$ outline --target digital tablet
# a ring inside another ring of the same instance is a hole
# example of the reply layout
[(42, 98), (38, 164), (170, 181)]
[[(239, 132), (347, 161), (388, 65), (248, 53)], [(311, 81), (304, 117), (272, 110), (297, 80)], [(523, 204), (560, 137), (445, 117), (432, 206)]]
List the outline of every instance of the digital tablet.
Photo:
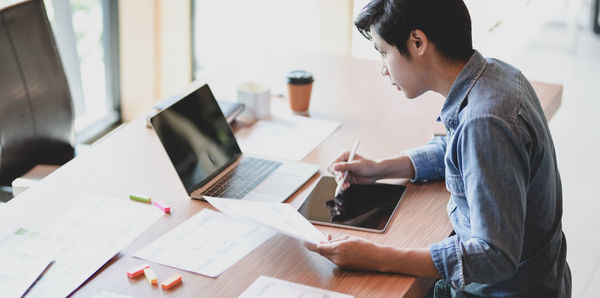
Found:
[(348, 189), (343, 192), (341, 197), (334, 198), (335, 189), (337, 185), (334, 177), (327, 176), (323, 176), (298, 210), (306, 219), (313, 223), (323, 225), (347, 228), (381, 233), (384, 232), (402, 197), (406, 189), (406, 186), (379, 183), (364, 185), (359, 185), (353, 184)]

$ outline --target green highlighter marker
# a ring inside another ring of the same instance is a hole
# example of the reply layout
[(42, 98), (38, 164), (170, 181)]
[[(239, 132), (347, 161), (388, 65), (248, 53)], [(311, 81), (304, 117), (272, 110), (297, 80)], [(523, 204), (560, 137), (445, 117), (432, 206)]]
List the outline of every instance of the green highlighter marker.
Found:
[(148, 196), (143, 194), (133, 193), (134, 194), (130, 194), (129, 197), (132, 201), (133, 200), (141, 202), (150, 204), (151, 202), (151, 198)]

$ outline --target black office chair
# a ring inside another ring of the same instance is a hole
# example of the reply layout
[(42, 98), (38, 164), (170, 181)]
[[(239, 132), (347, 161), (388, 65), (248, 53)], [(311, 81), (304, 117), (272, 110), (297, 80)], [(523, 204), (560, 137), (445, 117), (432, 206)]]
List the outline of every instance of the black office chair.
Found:
[(11, 182), (25, 173), (37, 164), (49, 164), (62, 165), (74, 157), (74, 143), (73, 110), (71, 96), (44, 5), (42, 0), (27, 0), (0, 8), (0, 185), (5, 192), (1, 200), (7, 200), (6, 191), (10, 191)]

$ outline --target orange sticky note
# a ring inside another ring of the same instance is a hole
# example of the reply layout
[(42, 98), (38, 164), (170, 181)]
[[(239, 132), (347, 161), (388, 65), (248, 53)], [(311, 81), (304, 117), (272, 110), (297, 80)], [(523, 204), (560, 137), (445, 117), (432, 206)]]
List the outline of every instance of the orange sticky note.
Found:
[(158, 284), (158, 280), (157, 276), (154, 271), (150, 268), (148, 267), (143, 270), (144, 273), (146, 278), (150, 284), (154, 285)]
[(145, 264), (144, 264), (137, 266), (127, 271), (127, 276), (130, 278), (135, 278), (143, 274), (144, 273), (144, 269), (149, 268), (149, 265)]
[(161, 287), (166, 290), (171, 288), (177, 285), (182, 282), (182, 277), (178, 274), (176, 273), (172, 275), (167, 279), (161, 283)]

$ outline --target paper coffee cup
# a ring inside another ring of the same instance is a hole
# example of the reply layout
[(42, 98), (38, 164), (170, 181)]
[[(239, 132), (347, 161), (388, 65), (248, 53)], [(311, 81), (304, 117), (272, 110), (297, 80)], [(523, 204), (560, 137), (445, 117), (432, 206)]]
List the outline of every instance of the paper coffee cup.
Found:
[(314, 81), (312, 73), (302, 70), (295, 70), (289, 72), (286, 77), (287, 77), (288, 96), (291, 110), (295, 112), (306, 112), (309, 107), (310, 100), (313, 82)]

